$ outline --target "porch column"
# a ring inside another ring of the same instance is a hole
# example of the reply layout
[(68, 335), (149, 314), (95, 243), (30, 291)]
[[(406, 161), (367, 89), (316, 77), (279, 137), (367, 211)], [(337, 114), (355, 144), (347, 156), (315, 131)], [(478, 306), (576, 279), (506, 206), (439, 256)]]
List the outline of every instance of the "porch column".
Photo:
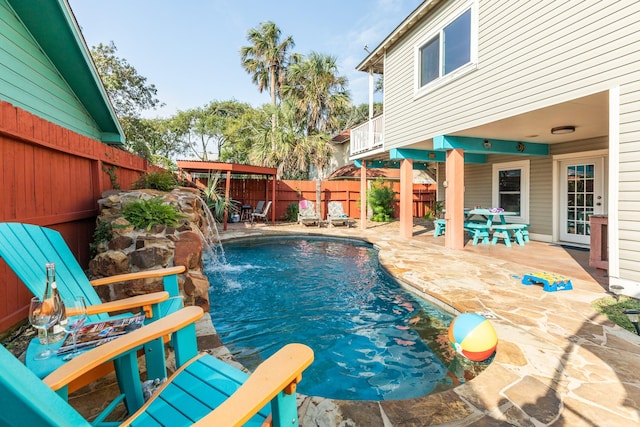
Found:
[(369, 98), (369, 116), (368, 116), (370, 121), (372, 120), (374, 111), (374, 94), (375, 84), (373, 70), (369, 68), (369, 86), (368, 90)]
[(446, 163), (445, 218), (446, 222), (445, 241), (445, 247), (453, 249), (463, 249), (464, 244), (464, 152), (461, 148), (447, 151), (446, 158)]
[(366, 200), (367, 194), (367, 176), (366, 161), (363, 161), (360, 170), (360, 229), (364, 230), (367, 226), (367, 204)]
[(229, 214), (228, 210), (228, 206), (230, 198), (230, 189), (231, 171), (227, 171), (226, 175), (225, 194), (225, 203), (226, 207), (225, 207), (224, 211), (223, 230), (226, 231), (228, 226), (228, 216)]
[(405, 238), (412, 238), (413, 232), (413, 187), (412, 183), (413, 179), (413, 159), (402, 159), (400, 167), (400, 199), (399, 203), (400, 213), (400, 237)]

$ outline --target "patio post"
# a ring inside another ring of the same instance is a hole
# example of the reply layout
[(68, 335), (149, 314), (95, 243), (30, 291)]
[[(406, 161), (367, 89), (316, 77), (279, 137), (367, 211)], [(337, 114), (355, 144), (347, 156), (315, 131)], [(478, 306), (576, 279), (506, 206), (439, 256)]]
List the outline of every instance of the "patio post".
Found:
[(226, 231), (228, 226), (228, 222), (229, 214), (228, 205), (230, 198), (230, 188), (231, 172), (230, 170), (226, 172), (225, 193), (225, 207), (224, 211), (223, 230)]
[(454, 149), (446, 152), (446, 179), (443, 185), (445, 188), (445, 218), (446, 222), (445, 241), (445, 247), (453, 249), (463, 249), (464, 245), (464, 150), (460, 149)]
[(367, 192), (367, 176), (366, 161), (363, 161), (360, 170), (360, 229), (364, 230), (367, 226), (367, 204), (366, 200)]
[(413, 190), (412, 186), (413, 178), (413, 159), (402, 159), (400, 166), (400, 192), (399, 211), (400, 217), (400, 236), (403, 238), (411, 238), (413, 234)]

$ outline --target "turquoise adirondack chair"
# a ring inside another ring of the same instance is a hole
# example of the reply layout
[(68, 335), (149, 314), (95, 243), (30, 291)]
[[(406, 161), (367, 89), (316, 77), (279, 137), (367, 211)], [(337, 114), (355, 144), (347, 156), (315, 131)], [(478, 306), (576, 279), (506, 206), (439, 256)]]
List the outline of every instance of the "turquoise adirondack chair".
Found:
[[(296, 386), (302, 377), (302, 371), (313, 362), (313, 350), (302, 344), (288, 344), (264, 362), (250, 375), (238, 370), (208, 354), (198, 354), (194, 322), (203, 315), (200, 307), (186, 307), (139, 329), (78, 356), (42, 380), (38, 378), (1, 345), (0, 348), (0, 393), (3, 409), (0, 413), (0, 426), (48, 426), (67, 427), (120, 425), (137, 427), (198, 425), (203, 426), (223, 426), (260, 425), (270, 416), (274, 426), (298, 426)], [(170, 333), (178, 370), (167, 381), (141, 408), (122, 423), (104, 422), (104, 415), (90, 423), (66, 402), (68, 383), (106, 360), (114, 359), (119, 363), (130, 366), (132, 376), (126, 380), (142, 401), (142, 388), (138, 375), (136, 349), (143, 341), (160, 340)]]
[[(181, 266), (164, 269), (127, 274), (98, 279), (90, 282), (60, 233), (54, 230), (29, 224), (15, 223), (0, 223), (0, 256), (35, 296), (43, 296), (45, 286), (45, 263), (53, 261), (56, 265), (56, 281), (62, 297), (83, 296), (88, 303), (89, 323), (113, 318), (109, 313), (139, 309), (145, 311), (147, 324), (184, 306), (179, 294), (177, 275), (186, 269)], [(103, 303), (93, 287), (102, 285), (152, 277), (163, 277), (164, 291)], [(147, 356), (147, 369), (150, 378), (159, 378), (166, 369), (164, 357), (154, 356), (162, 353), (162, 343), (151, 343), (144, 348)], [(53, 358), (36, 364), (27, 361), (27, 365), (39, 376), (43, 377), (64, 363), (61, 358)], [(83, 387), (84, 383), (106, 373), (110, 369), (104, 367), (85, 380), (81, 380), (71, 388)], [(34, 351), (39, 351), (38, 344), (33, 341)]]

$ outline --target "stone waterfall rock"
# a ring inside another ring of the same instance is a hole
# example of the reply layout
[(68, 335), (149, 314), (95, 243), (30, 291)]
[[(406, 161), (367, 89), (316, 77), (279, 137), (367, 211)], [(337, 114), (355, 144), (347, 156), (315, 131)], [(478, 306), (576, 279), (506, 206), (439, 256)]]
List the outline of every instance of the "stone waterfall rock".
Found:
[[(189, 188), (179, 188), (168, 193), (155, 190), (106, 191), (98, 202), (100, 207), (100, 213), (97, 219), (97, 224), (103, 227), (108, 223), (111, 227), (111, 238), (101, 242), (94, 242), (96, 254), (89, 264), (89, 277), (93, 279), (120, 274), (183, 265), (188, 270), (179, 276), (180, 291), (185, 300), (185, 305), (197, 305), (202, 307), (205, 311), (209, 311), (209, 282), (203, 271), (204, 267), (202, 256), (205, 245), (202, 234), (207, 233), (208, 221), (203, 202), (197, 190)], [(184, 216), (174, 228), (161, 225), (153, 225), (149, 230), (137, 229), (125, 219), (121, 212), (124, 206), (139, 200), (147, 200), (154, 197), (162, 197), (163, 202), (174, 205)], [(103, 300), (108, 301), (163, 290), (162, 279), (145, 279), (99, 287), (96, 289)]]

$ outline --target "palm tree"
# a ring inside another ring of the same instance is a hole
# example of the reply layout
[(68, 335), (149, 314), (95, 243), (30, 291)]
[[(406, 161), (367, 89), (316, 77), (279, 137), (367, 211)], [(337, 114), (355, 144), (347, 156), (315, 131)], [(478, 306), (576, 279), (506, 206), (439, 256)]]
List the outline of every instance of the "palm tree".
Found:
[[(290, 35), (280, 42), (281, 31), (272, 21), (262, 22), (259, 28), (249, 29), (247, 39), (252, 45), (242, 47), (240, 51), (242, 66), (252, 77), (253, 82), (258, 85), (258, 89), (260, 93), (268, 86), (270, 91), (272, 107), (276, 106), (279, 89), (283, 82), (288, 60), (288, 51), (296, 45)], [(276, 131), (277, 121), (275, 112), (272, 116), (272, 133)], [(275, 141), (272, 141), (272, 148), (275, 149)]]
[(340, 130), (336, 118), (338, 114), (348, 108), (350, 103), (346, 77), (338, 75), (338, 70), (335, 57), (311, 51), (309, 55), (291, 63), (288, 70), (286, 83), (282, 88), (282, 96), (292, 101), (305, 120), (307, 135), (322, 132), (334, 132)]
[(265, 122), (255, 128), (251, 138), (251, 146), (248, 156), (251, 163), (258, 164), (268, 167), (274, 167), (278, 169), (277, 175), (279, 179), (306, 179), (308, 164), (308, 156), (304, 142), (304, 131), (300, 126), (295, 111), (291, 104), (285, 101), (277, 108), (265, 105), (264, 110), (277, 115), (279, 125), (275, 131)]

